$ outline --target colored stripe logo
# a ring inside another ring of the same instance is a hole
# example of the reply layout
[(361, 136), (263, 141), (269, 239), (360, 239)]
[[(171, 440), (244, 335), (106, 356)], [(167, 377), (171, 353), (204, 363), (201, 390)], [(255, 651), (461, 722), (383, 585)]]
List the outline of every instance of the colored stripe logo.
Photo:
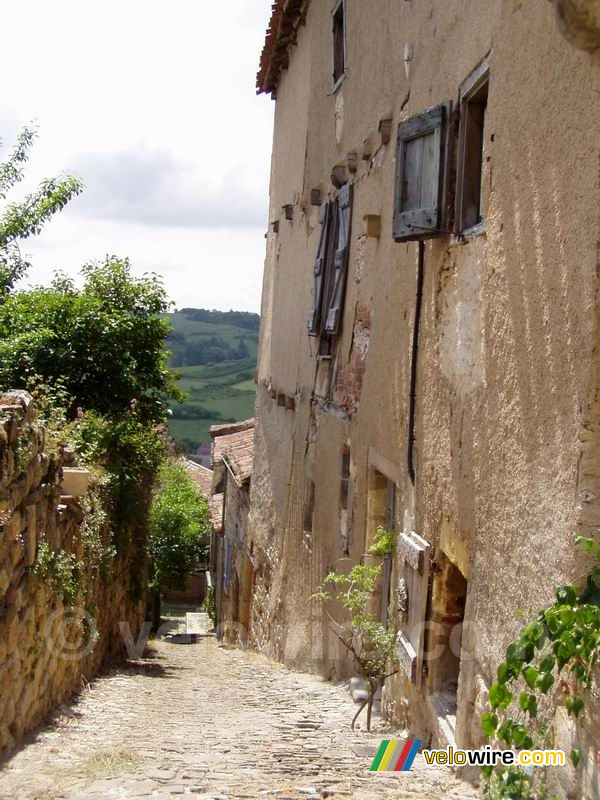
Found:
[(387, 772), (398, 771), (409, 771), (421, 744), (423, 740), (383, 740), (378, 750), (374, 760), (369, 771)]

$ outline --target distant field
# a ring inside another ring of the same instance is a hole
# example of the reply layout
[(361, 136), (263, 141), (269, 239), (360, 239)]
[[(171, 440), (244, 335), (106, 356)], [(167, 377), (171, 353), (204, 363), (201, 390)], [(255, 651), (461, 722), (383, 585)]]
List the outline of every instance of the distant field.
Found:
[[(193, 451), (199, 444), (210, 441), (209, 428), (213, 425), (242, 420), (254, 416), (256, 387), (253, 380), (258, 346), (258, 316), (248, 314), (199, 311), (192, 309), (167, 315), (176, 337), (167, 344), (173, 355), (169, 361), (180, 376), (178, 385), (188, 395), (183, 405), (173, 404), (173, 415), (169, 422), (171, 434), (176, 442)], [(215, 318), (215, 322), (191, 318), (195, 316)], [(210, 358), (215, 361), (205, 363)]]

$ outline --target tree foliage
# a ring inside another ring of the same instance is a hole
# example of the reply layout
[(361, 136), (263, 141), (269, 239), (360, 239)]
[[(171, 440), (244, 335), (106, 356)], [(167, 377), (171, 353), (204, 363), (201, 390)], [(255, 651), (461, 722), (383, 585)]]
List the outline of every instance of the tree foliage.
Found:
[[(61, 210), (70, 200), (82, 191), (83, 183), (79, 177), (71, 175), (59, 177), (45, 180), (32, 192), (19, 202), (8, 203), (0, 213), (0, 300), (6, 295), (26, 272), (30, 265), (20, 251), (19, 242), (33, 235), (39, 234), (43, 226), (56, 212)], [(35, 127), (24, 127), (17, 137), (17, 141), (6, 161), (0, 163), (0, 200), (5, 200), (10, 190), (23, 179), (25, 166), (29, 157), (29, 153), (37, 135)]]
[(32, 378), (41, 378), (52, 384), (60, 383), (70, 397), (70, 414), (74, 414), (78, 407), (117, 417), (129, 411), (133, 401), (135, 414), (142, 420), (161, 421), (164, 417), (164, 398), (179, 398), (173, 374), (167, 366), (164, 346), (169, 330), (168, 323), (160, 316), (168, 306), (164, 289), (157, 275), (133, 277), (129, 260), (110, 256), (103, 263), (86, 265), (83, 269), (84, 286), (79, 290), (70, 278), (58, 274), (50, 286), (11, 293), (0, 306), (0, 388), (27, 388)]
[[(372, 708), (377, 691), (396, 671), (396, 641), (394, 632), (375, 618), (371, 610), (374, 593), (382, 572), (382, 565), (369, 566), (362, 563), (354, 566), (348, 573), (332, 571), (325, 578), (323, 587), (312, 598), (325, 604), (325, 609), (331, 628), (341, 642), (352, 655), (359, 671), (366, 681), (369, 695), (353, 719), (352, 726), (353, 730), (361, 711), (367, 706), (367, 729), (370, 730)], [(384, 557), (391, 556), (394, 548), (394, 533), (379, 526), (369, 554)], [(352, 615), (349, 625), (336, 621), (326, 607), (336, 600)]]
[(154, 497), (150, 512), (149, 545), (150, 555), (153, 566), (153, 584), (158, 589), (163, 585), (176, 590), (182, 590), (185, 586), (185, 578), (196, 565), (207, 558), (208, 550), (206, 539), (210, 531), (210, 520), (207, 502), (200, 495), (195, 485), (181, 462), (171, 460), (164, 463), (159, 472), (158, 479), (158, 488)]

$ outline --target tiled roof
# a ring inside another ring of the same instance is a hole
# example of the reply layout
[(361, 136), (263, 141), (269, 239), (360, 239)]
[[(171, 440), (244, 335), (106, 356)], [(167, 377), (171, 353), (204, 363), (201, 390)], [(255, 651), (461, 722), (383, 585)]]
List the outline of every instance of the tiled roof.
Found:
[(186, 460), (186, 468), (188, 473), (198, 488), (203, 497), (207, 500), (209, 508), (212, 525), (215, 531), (220, 532), (222, 528), (223, 502), (223, 494), (212, 495), (212, 490), (213, 472), (205, 467), (188, 460)]
[(202, 495), (207, 499), (211, 496), (211, 491), (213, 475), (212, 470), (188, 460), (186, 462), (186, 468), (191, 478), (200, 490)]
[(240, 423), (211, 427), (210, 432), (213, 441), (212, 458), (213, 468), (217, 468), (219, 462), (225, 462), (233, 474), (238, 485), (242, 486), (250, 481), (252, 470), (254, 447), (254, 418)]
[(275, 97), (281, 71), (287, 68), (289, 58), (288, 53), (289, 47), (295, 45), (298, 28), (305, 18), (309, 0), (276, 0), (272, 6), (272, 13), (260, 62), (259, 71), (257, 77), (257, 93), (270, 93)]

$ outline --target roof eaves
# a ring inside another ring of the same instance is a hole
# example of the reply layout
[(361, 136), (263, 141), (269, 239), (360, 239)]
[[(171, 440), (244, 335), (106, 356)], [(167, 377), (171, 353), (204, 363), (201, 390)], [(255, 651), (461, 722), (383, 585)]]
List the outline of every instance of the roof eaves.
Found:
[(257, 94), (268, 93), (275, 99), (279, 79), (282, 71), (288, 68), (289, 60), (289, 48), (296, 44), (298, 28), (305, 22), (307, 10), (310, 0), (276, 0), (272, 7), (272, 13), (264, 44), (257, 76)]

